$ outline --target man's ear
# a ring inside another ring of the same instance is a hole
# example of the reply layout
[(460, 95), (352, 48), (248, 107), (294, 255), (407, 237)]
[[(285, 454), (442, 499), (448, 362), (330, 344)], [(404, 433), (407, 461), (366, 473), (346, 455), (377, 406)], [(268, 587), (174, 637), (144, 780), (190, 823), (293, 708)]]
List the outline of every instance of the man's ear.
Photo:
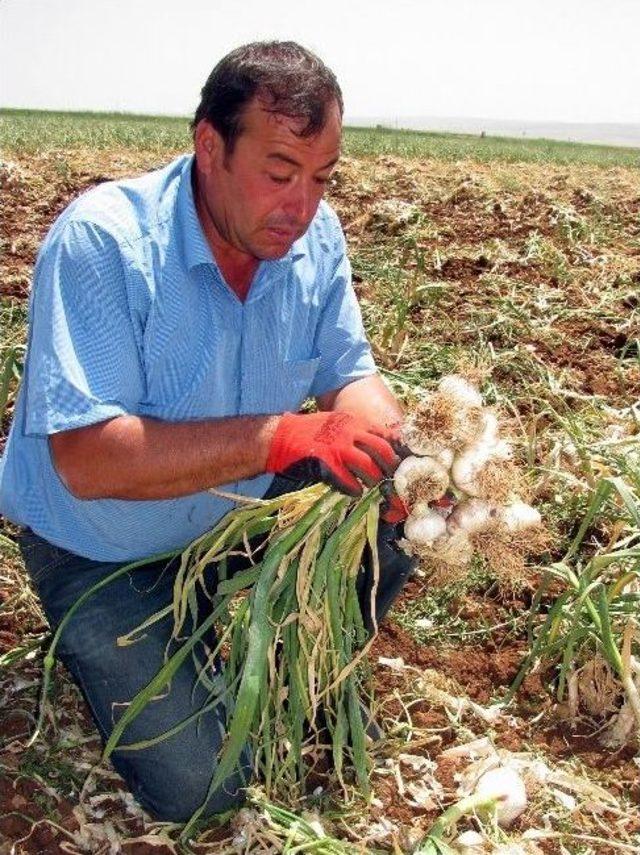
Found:
[(194, 149), (198, 167), (203, 173), (208, 174), (211, 170), (214, 163), (223, 161), (225, 148), (223, 138), (208, 120), (202, 118), (197, 125), (194, 134)]

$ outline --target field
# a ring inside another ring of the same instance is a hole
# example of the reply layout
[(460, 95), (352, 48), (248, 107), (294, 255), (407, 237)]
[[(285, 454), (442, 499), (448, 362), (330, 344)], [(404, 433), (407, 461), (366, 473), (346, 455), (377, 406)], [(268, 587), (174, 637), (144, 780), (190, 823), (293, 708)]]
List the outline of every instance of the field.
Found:
[[(640, 684), (637, 616), (640, 531), (640, 152), (606, 147), (379, 130), (347, 129), (343, 156), (328, 195), (346, 228), (356, 288), (381, 373), (398, 395), (407, 401), (448, 372), (462, 370), (478, 378), (485, 400), (497, 407), (510, 432), (532, 501), (543, 515), (549, 541), (521, 567), (500, 556), (490, 563), (477, 562), (464, 578), (436, 578), (420, 569), (380, 632), (372, 653), (378, 718), (390, 736), (372, 771), (373, 803), (343, 802), (329, 786), (290, 808), (320, 816), (331, 839), (287, 837), (282, 818), (267, 823), (259, 812), (206, 832), (192, 844), (194, 852), (231, 851), (410, 852), (445, 808), (457, 801), (474, 770), (500, 759), (522, 771), (529, 798), (527, 809), (507, 831), (485, 817), (462, 819), (457, 828), (482, 834), (473, 847), (456, 842), (454, 852), (605, 853), (640, 851), (638, 729), (629, 700)], [(48, 631), (12, 543), (12, 525), (4, 521), (0, 546), (0, 853), (175, 852), (179, 828), (149, 822), (108, 766), (99, 765), (100, 743), (83, 701), (61, 667), (57, 667), (43, 735), (30, 745)], [(0, 110), (0, 326), (0, 395), (2, 442), (8, 430), (23, 357), (30, 276), (39, 243), (52, 221), (76, 195), (100, 182), (153, 169), (190, 147), (185, 120), (141, 117), (50, 114)], [(498, 706), (518, 678), (518, 687), (506, 708)]]

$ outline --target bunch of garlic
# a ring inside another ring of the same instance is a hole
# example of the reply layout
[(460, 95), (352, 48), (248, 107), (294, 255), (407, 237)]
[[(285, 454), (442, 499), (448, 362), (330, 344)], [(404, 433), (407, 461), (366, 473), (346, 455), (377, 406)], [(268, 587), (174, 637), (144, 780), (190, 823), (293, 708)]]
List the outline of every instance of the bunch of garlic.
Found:
[(514, 495), (515, 473), (510, 445), (500, 437), (498, 420), (494, 411), (484, 408), (479, 391), (460, 375), (448, 375), (442, 379), (436, 390), (424, 399), (408, 419), (403, 432), (403, 441), (413, 455), (403, 460), (394, 477), (395, 490), (411, 511), (405, 525), (405, 548), (418, 555), (432, 557), (451, 566), (468, 565), (474, 551), (472, 539), (481, 533), (500, 530), (512, 535), (541, 524), (539, 513)]

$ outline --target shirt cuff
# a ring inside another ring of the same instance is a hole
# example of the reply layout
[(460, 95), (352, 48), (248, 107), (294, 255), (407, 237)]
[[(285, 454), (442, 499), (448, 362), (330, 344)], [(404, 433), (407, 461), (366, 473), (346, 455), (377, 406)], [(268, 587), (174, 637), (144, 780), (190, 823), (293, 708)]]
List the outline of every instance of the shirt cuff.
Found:
[(25, 420), (25, 435), (49, 435), (64, 431), (88, 426), (115, 418), (119, 416), (130, 414), (121, 406), (114, 403), (97, 403), (81, 413), (67, 414), (57, 412), (28, 415)]

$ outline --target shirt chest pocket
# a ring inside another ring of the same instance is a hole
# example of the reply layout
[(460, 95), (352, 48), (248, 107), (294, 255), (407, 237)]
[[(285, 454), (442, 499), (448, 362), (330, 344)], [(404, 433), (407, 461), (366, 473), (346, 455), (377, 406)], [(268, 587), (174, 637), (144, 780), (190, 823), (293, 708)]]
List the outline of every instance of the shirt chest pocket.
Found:
[(297, 412), (306, 398), (309, 397), (311, 388), (320, 363), (320, 356), (308, 359), (279, 361), (265, 367), (261, 381), (254, 389), (247, 391), (243, 408), (244, 412), (265, 413)]

